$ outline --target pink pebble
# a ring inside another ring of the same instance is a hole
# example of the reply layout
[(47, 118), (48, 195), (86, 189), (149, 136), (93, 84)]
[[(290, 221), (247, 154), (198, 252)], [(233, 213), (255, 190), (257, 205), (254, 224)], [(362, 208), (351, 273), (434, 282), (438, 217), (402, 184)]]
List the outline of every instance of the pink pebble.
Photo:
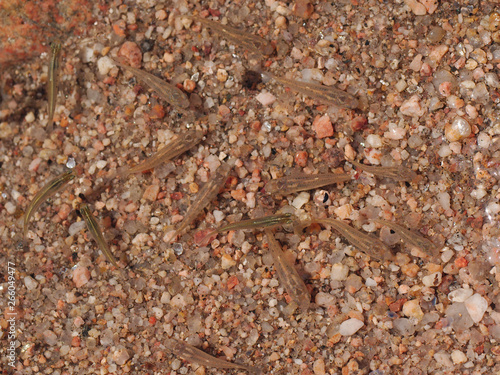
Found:
[(326, 115), (316, 117), (313, 123), (313, 127), (317, 137), (320, 138), (330, 137), (334, 135), (334, 130), (330, 119), (328, 115), (324, 114)]
[(73, 281), (75, 284), (77, 288), (79, 288), (87, 283), (90, 279), (90, 272), (86, 267), (81, 266), (77, 267), (73, 270)]
[(121, 47), (118, 53), (118, 56), (124, 57), (129, 61), (130, 66), (137, 68), (141, 68), (142, 57), (142, 53), (138, 45), (134, 42), (126, 41)]
[(62, 204), (58, 213), (59, 218), (62, 220), (66, 219), (71, 211), (72, 209), (72, 207), (70, 205), (66, 204)]
[(42, 159), (38, 157), (37, 157), (30, 163), (29, 167), (29, 171), (37, 171), (41, 163)]
[(415, 117), (421, 117), (425, 113), (425, 109), (421, 106), (419, 97), (416, 94), (402, 104), (400, 108), (401, 113), (404, 115)]
[(274, 103), (276, 99), (276, 97), (272, 94), (268, 92), (261, 92), (256, 96), (256, 100), (260, 102), (263, 106), (268, 106)]
[(160, 189), (159, 185), (155, 184), (147, 187), (143, 195), (144, 200), (155, 201), (158, 195)]

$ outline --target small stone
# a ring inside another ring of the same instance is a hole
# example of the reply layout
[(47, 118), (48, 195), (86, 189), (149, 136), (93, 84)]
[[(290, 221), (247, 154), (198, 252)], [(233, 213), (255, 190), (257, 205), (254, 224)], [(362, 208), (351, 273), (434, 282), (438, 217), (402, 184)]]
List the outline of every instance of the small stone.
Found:
[(336, 214), (340, 219), (345, 220), (343, 219), (348, 219), (353, 211), (353, 208), (351, 204), (346, 204), (334, 209), (335, 216)]
[(76, 222), (70, 225), (69, 229), (68, 227), (68, 232), (70, 236), (73, 236), (78, 233), (86, 227), (86, 225), (84, 221), (82, 220), (83, 221)]
[(345, 284), (345, 288), (347, 292), (353, 294), (360, 290), (363, 285), (362, 278), (356, 274), (352, 274), (346, 279)]
[(51, 346), (57, 344), (58, 339), (56, 334), (52, 331), (51, 330), (47, 330), (43, 332), (43, 336), (46, 343)]
[(432, 50), (429, 55), (429, 57), (435, 64), (439, 63), (442, 58), (446, 53), (448, 51), (449, 47), (445, 45), (439, 45), (432, 49)]
[(468, 121), (461, 117), (457, 116), (452, 122), (445, 125), (445, 136), (448, 141), (453, 142), (462, 140), (468, 137), (471, 133), (471, 127), (468, 122)]
[(147, 187), (143, 195), (143, 199), (151, 201), (156, 201), (156, 199), (159, 193), (160, 189), (159, 185), (155, 184)]
[(77, 266), (73, 271), (73, 281), (75, 284), (77, 288), (78, 288), (86, 284), (90, 279), (90, 272), (87, 268), (82, 266)]
[(275, 102), (276, 101), (276, 97), (272, 94), (268, 92), (264, 91), (263, 91), (256, 96), (256, 100), (262, 104), (264, 106), (269, 106)]
[(29, 123), (33, 123), (31, 122), (35, 121), (35, 117), (33, 112), (29, 112), (25, 117), (25, 121)]
[(401, 113), (404, 115), (414, 117), (420, 117), (424, 115), (425, 111), (425, 109), (421, 106), (420, 99), (416, 94), (402, 104), (400, 108)]
[(378, 148), (382, 147), (383, 144), (382, 139), (379, 135), (373, 134), (371, 134), (367, 136), (366, 141), (368, 145), (374, 148)]
[(297, 209), (299, 209), (310, 200), (310, 194), (306, 192), (301, 192), (292, 202), (292, 206), (296, 208)]
[(105, 56), (98, 59), (97, 64), (98, 70), (101, 75), (107, 75), (112, 68), (116, 66), (115, 65), (113, 61), (110, 57), (106, 56)]
[(307, 19), (311, 16), (314, 11), (314, 7), (311, 1), (312, 0), (297, 0), (293, 6), (292, 10), (294, 15), (301, 18), (306, 19)]
[(335, 297), (332, 295), (327, 293), (321, 292), (320, 292), (316, 295), (315, 300), (316, 304), (320, 306), (325, 307), (331, 306), (335, 304)]
[(326, 115), (316, 117), (313, 123), (313, 128), (316, 133), (316, 136), (321, 139), (322, 138), (329, 137), (333, 136), (334, 132), (334, 130), (330, 119), (328, 115), (324, 114)]
[(477, 293), (467, 299), (464, 303), (467, 310), (470, 316), (475, 323), (479, 323), (482, 319), (485, 312), (488, 307), (488, 303), (486, 299)]
[(456, 331), (461, 332), (471, 327), (474, 323), (469, 314), (466, 308), (464, 303), (457, 302), (449, 306), (448, 307), (445, 312), (445, 316), (447, 317), (451, 325)]
[(436, 361), (438, 366), (443, 367), (449, 368), (452, 367), (452, 363), (449, 354), (444, 352), (434, 353), (434, 358)]
[(37, 288), (38, 284), (31, 276), (28, 276), (24, 277), (24, 283), (27, 289), (31, 291)]
[(404, 336), (413, 335), (415, 331), (415, 327), (408, 318), (398, 318), (393, 321), (393, 326), (400, 334)]
[(453, 302), (464, 302), (470, 297), (474, 294), (473, 293), (472, 289), (471, 289), (460, 288), (453, 291), (448, 294), (448, 299)]
[(406, 5), (410, 8), (413, 13), (418, 16), (422, 16), (426, 14), (428, 12), (427, 11), (424, 5), (416, 0), (405, 0)]
[(190, 93), (194, 91), (196, 87), (196, 83), (192, 80), (190, 79), (186, 79), (183, 83), (183, 87), (185, 91)]
[(170, 300), (170, 304), (172, 307), (176, 307), (180, 309), (184, 308), (187, 304), (185, 299), (183, 295), (179, 294), (177, 294)]
[(113, 352), (113, 360), (116, 364), (121, 366), (125, 364), (128, 360), (131, 357), (125, 347), (121, 346), (118, 346)]
[(229, 254), (224, 254), (221, 259), (221, 267), (224, 269), (228, 269), (236, 265), (236, 263)]
[(163, 20), (167, 18), (167, 14), (165, 10), (161, 9), (162, 10), (158, 10), (155, 14), (156, 19), (161, 20)]
[(413, 263), (409, 263), (401, 266), (401, 270), (403, 273), (404, 274), (409, 277), (416, 277), (419, 271), (419, 267), (417, 264)]
[(453, 350), (451, 354), (451, 358), (454, 364), (459, 364), (464, 363), (467, 361), (467, 357), (464, 353), (459, 350)]
[(406, 302), (404, 303), (402, 311), (405, 316), (417, 319), (418, 321), (422, 320), (422, 319), (424, 315), (419, 304), (418, 300), (414, 299)]
[(139, 46), (135, 43), (130, 41), (126, 41), (121, 47), (118, 53), (118, 55), (126, 58), (131, 66), (135, 68), (140, 68), (142, 61), (142, 52)]
[(4, 122), (0, 123), (0, 139), (9, 137), (12, 133), (13, 132), (12, 129), (7, 122)]
[(364, 324), (363, 322), (355, 318), (351, 318), (341, 323), (339, 327), (339, 333), (344, 336), (350, 336), (354, 334), (365, 325)]
[(435, 287), (441, 284), (442, 277), (442, 273), (440, 272), (436, 272), (422, 278), (422, 281), (425, 286), (431, 287)]
[(324, 375), (326, 374), (325, 369), (325, 364), (323, 359), (322, 358), (318, 358), (313, 364), (313, 371), (315, 375)]
[(337, 263), (332, 266), (331, 274), (331, 278), (332, 280), (341, 281), (345, 280), (347, 278), (349, 271), (349, 267), (345, 265), (340, 263)]

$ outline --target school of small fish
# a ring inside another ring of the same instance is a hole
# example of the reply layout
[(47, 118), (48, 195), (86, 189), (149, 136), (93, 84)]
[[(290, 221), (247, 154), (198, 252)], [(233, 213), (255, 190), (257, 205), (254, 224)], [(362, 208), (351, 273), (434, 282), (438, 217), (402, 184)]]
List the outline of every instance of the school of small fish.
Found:
[[(272, 256), (276, 276), (290, 299), (303, 312), (307, 312), (311, 305), (311, 292), (314, 286), (306, 283), (299, 273), (294, 262), (287, 258), (275, 236), (274, 229), (286, 225), (302, 229), (315, 223), (330, 227), (359, 251), (378, 261), (391, 262), (395, 257), (390, 248), (376, 236), (364, 232), (352, 226), (346, 221), (323, 217), (311, 217), (299, 220), (294, 214), (276, 212), (269, 215), (231, 223), (209, 230), (200, 243), (226, 231), (253, 230), (264, 232), (267, 239), (267, 249)], [(295, 193), (347, 182), (356, 177), (351, 172), (310, 174), (284, 171), (285, 176), (269, 180), (261, 192), (273, 196), (288, 196)], [(226, 182), (236, 161), (235, 157), (229, 157), (227, 161), (223, 161), (197, 193), (170, 238), (171, 242), (183, 234), (208, 206), (214, 201)], [(134, 166), (127, 168), (113, 177), (123, 179), (133, 174), (155, 169), (167, 161), (177, 158), (202, 142), (205, 135), (200, 129), (187, 129), (184, 133), (178, 134), (155, 154)], [(354, 95), (332, 87), (293, 80), (265, 72), (268, 76), (298, 93), (326, 104), (355, 110), (359, 108), (359, 100)], [(155, 92), (159, 97), (181, 113), (190, 111), (189, 96), (179, 88), (146, 71), (129, 66), (123, 62), (114, 60), (116, 64)], [(245, 32), (237, 28), (197, 16), (184, 16), (234, 43), (244, 50), (264, 55), (272, 55), (273, 45), (265, 39)], [(165, 342), (166, 349), (184, 360), (208, 367), (241, 369), (254, 373), (261, 373), (259, 368), (225, 361), (212, 356), (180, 340), (172, 339)], [(77, 172), (73, 169), (64, 172), (45, 184), (33, 198), (25, 211), (23, 223), (23, 238), (28, 238), (30, 220), (42, 204), (64, 188), (77, 177)], [(110, 248), (90, 206), (91, 202), (82, 202), (77, 209), (85, 222), (90, 234), (105, 257), (117, 270), (122, 268)], [(376, 223), (397, 233), (404, 242), (419, 249), (430, 257), (438, 257), (439, 249), (430, 240), (394, 222), (376, 218)], [(49, 66), (48, 99), (48, 129), (52, 128), (56, 103), (61, 49), (61, 43), (53, 43), (51, 47)], [(402, 166), (392, 167), (369, 166), (359, 162), (348, 160), (355, 168), (378, 177), (391, 179), (397, 182), (414, 182), (418, 177), (417, 173)]]

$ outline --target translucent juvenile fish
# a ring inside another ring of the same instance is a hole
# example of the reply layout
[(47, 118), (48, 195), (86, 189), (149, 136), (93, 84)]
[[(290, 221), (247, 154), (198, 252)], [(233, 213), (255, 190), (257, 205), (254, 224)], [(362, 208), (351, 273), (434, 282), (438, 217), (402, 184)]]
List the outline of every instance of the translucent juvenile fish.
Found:
[(329, 185), (344, 182), (352, 179), (352, 175), (342, 173), (334, 174), (336, 173), (316, 174), (314, 175), (302, 173), (298, 173), (276, 179), (271, 180), (266, 184), (264, 189), (266, 193), (273, 194), (287, 195), (293, 193), (308, 190), (310, 190)]
[(204, 242), (204, 240), (212, 235), (232, 230), (241, 230), (261, 228), (272, 228), (281, 225), (293, 224), (295, 218), (293, 214), (289, 213), (281, 214), (267, 216), (254, 219), (250, 219), (232, 223), (226, 225), (209, 232), (200, 242)]
[(440, 254), (438, 247), (435, 245), (428, 239), (400, 225), (393, 222), (388, 221), (381, 219), (376, 219), (375, 221), (391, 229), (398, 234), (403, 241), (408, 243), (420, 249), (427, 254), (432, 257), (437, 258)]
[(196, 16), (185, 16), (200, 23), (204, 26), (208, 28), (234, 43), (252, 52), (265, 55), (269, 55), (273, 53), (273, 47), (270, 42), (256, 35), (248, 33), (241, 29), (222, 24), (218, 22)]
[(283, 77), (279, 77), (273, 74), (266, 72), (266, 74), (282, 84), (288, 87), (293, 91), (298, 92), (304, 95), (322, 102), (328, 105), (334, 105), (334, 106), (352, 109), (357, 109), (359, 106), (359, 102), (356, 97), (346, 92), (333, 87), (324, 85), (317, 83), (302, 82), (297, 80), (289, 79)]
[(373, 166), (364, 164), (349, 160), (349, 162), (358, 168), (364, 171), (379, 177), (388, 178), (398, 181), (404, 181), (411, 182), (416, 180), (417, 174), (413, 171), (409, 169), (402, 166), (392, 167)]
[(294, 303), (295, 302), (303, 312), (307, 311), (310, 305), (311, 296), (304, 282), (298, 273), (294, 265), (292, 264), (286, 259), (279, 243), (275, 238), (271, 230), (269, 229), (265, 229), (265, 233), (267, 237), (269, 249), (272, 257), (274, 266), (280, 282)]
[(384, 261), (390, 261), (394, 259), (391, 249), (376, 237), (362, 232), (345, 223), (344, 221), (328, 218), (321, 219), (317, 218), (310, 221), (325, 225), (329, 225), (348, 241), (352, 245), (362, 252), (377, 260)]
[(129, 71), (135, 75), (140, 81), (148, 86), (155, 91), (158, 96), (175, 107), (182, 112), (189, 107), (190, 103), (186, 94), (181, 90), (175, 86), (159, 78), (154, 75), (140, 69), (125, 65), (115, 60), (115, 63), (122, 68)]
[(81, 204), (79, 210), (86, 224), (91, 235), (97, 243), (99, 247), (110, 263), (112, 263), (115, 267), (119, 268), (119, 267), (105, 239), (104, 238), (103, 233), (95, 218), (87, 204)]
[(190, 205), (184, 218), (172, 237), (171, 236), (171, 241), (188, 226), (211, 201), (215, 199), (220, 189), (225, 182), (229, 173), (233, 166), (235, 161), (231, 160), (226, 163), (222, 163), (216, 171), (215, 176), (206, 183), (198, 193), (194, 202)]
[(125, 171), (121, 176), (127, 176), (135, 173), (142, 172), (146, 170), (153, 169), (162, 164), (182, 154), (192, 148), (202, 140), (204, 132), (196, 130), (188, 130), (184, 135), (180, 135), (175, 139), (166, 145), (155, 154), (141, 163)]
[(251, 373), (256, 374), (260, 374), (261, 370), (258, 368), (241, 364), (233, 363), (220, 359), (208, 354), (201, 350), (180, 340), (174, 339), (169, 339), (166, 343), (167, 349), (175, 355), (191, 363), (197, 364), (201, 366), (210, 367), (221, 369), (237, 369), (249, 371)]
[(50, 49), (49, 67), (48, 74), (48, 85), (47, 89), (48, 97), (48, 121), (47, 130), (48, 132), (52, 131), (53, 125), (53, 120), (57, 98), (59, 81), (60, 66), (61, 48), (61, 44), (57, 42), (51, 44)]
[(50, 181), (37, 193), (28, 207), (25, 213), (24, 218), (24, 230), (23, 228), (24, 237), (26, 237), (29, 221), (32, 215), (40, 206), (43, 203), (63, 188), (69, 181), (73, 180), (76, 176), (75, 170), (68, 170)]

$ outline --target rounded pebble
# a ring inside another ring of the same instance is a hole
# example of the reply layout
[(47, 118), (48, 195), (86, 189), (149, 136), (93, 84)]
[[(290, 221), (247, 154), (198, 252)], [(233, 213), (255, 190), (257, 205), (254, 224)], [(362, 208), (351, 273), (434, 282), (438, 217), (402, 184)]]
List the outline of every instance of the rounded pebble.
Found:
[(354, 334), (365, 325), (364, 324), (363, 322), (355, 318), (351, 318), (341, 323), (339, 327), (339, 333), (344, 336), (350, 336)]
[(463, 139), (468, 137), (471, 133), (471, 127), (468, 122), (468, 121), (461, 117), (456, 117), (451, 124), (449, 122), (445, 127), (445, 136), (448, 141), (452, 142), (459, 141)]

